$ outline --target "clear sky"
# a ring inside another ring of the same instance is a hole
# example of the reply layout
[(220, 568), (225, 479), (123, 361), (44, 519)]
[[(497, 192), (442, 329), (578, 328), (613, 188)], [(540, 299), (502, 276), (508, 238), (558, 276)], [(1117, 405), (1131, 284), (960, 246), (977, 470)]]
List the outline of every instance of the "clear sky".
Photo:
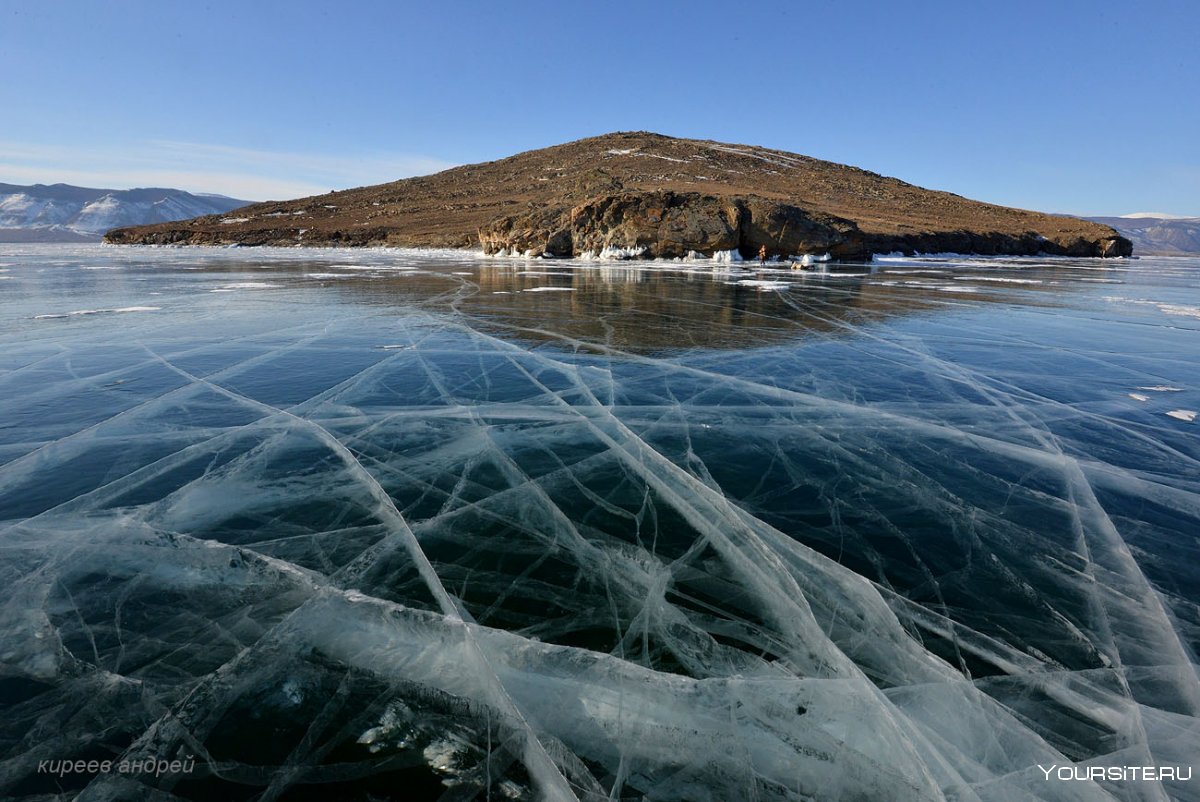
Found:
[(256, 200), (291, 197), (400, 178), (616, 130), (637, 130), (774, 147), (859, 166), (921, 185), (1003, 204), (1081, 214), (1120, 214), (1141, 211), (1200, 216), (1200, 2), (1196, 0), (1045, 0), (698, 2), (364, 2), (0, 0), (0, 183), (59, 182), (102, 187), (171, 186)]

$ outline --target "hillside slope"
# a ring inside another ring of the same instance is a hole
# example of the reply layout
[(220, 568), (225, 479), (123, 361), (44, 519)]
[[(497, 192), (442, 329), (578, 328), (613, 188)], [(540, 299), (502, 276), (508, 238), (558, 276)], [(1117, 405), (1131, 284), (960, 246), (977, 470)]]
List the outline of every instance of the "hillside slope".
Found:
[(764, 245), (772, 255), (828, 252), (840, 258), (861, 258), (873, 252), (905, 251), (1128, 256), (1131, 244), (1107, 226), (1072, 218), (985, 204), (850, 167), (771, 149), (634, 132), (603, 135), (426, 176), (291, 201), (255, 204), (228, 216), (212, 215), (185, 222), (110, 231), (108, 242), (167, 244), (381, 245), (485, 248), (488, 252), (511, 250), (569, 256), (613, 247), (644, 256), (681, 256), (692, 250), (705, 253), (736, 248), (748, 256)]

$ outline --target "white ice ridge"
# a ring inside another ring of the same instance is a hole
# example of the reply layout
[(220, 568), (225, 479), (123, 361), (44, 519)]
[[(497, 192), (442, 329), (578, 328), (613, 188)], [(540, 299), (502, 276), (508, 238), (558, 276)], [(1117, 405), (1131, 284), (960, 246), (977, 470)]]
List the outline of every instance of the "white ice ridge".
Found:
[[(465, 611), (448, 592), (395, 503), (375, 478), (350, 450), (320, 425), (292, 413), (263, 404), (182, 370), (166, 360), (162, 360), (164, 365), (192, 382), (225, 396), (237, 403), (270, 415), (280, 415), (311, 431), (318, 440), (343, 460), (351, 477), (365, 487), (375, 504), (374, 511), (390, 530), (387, 535), (344, 567), (342, 573), (353, 577), (392, 552), (402, 550), (411, 558), (427, 589), (436, 600), (443, 616), (452, 624), (461, 624)], [(549, 799), (569, 799), (573, 797), (566, 780), (532, 729), (525, 723), (522, 711), (516, 707), (468, 629), (464, 631), (465, 664), (476, 668), (476, 680), (488, 691), (488, 702), (518, 725), (524, 736), (523, 758), (527, 768), (538, 783), (540, 791)]]
[(278, 288), (283, 285), (277, 283), (263, 282), (244, 281), (224, 284), (210, 291), (214, 292), (261, 289), (269, 289)]
[(635, 259), (641, 257), (646, 251), (646, 247), (630, 247), (608, 246), (599, 251), (597, 258), (601, 259), (620, 260)]
[(760, 289), (785, 289), (792, 285), (788, 282), (772, 280), (742, 279), (733, 283), (740, 286), (754, 287)]
[[(48, 565), (52, 575), (69, 582), (92, 561), (103, 559), (115, 582), (137, 581), (140, 594), (187, 593), (197, 598), (236, 592), (274, 602), (276, 624), (249, 651), (229, 652), (231, 661), (192, 691), (188, 707), (157, 722), (126, 754), (132, 758), (187, 748), (212, 728), (201, 719), (208, 709), (235, 701), (245, 683), (296, 689), (291, 655), (315, 652), (362, 671), (447, 694), (494, 712), (493, 724), (518, 733), (532, 728), (555, 755), (574, 753), (648, 779), (659, 798), (705, 798), (704, 789), (724, 788), (731, 777), (754, 777), (796, 799), (865, 797), (901, 800), (1010, 798), (1039, 790), (1034, 771), (998, 778), (1014, 765), (1071, 763), (1025, 730), (1025, 724), (968, 682), (903, 685), (883, 695), (864, 678), (824, 679), (775, 671), (700, 680), (651, 670), (610, 655), (538, 642), (515, 634), (337, 589), (318, 574), (238, 548), (160, 534), (133, 520), (117, 518), (113, 536), (88, 543), (53, 519), (17, 530), (12, 545), (21, 550), (55, 544), (65, 556)], [(62, 644), (44, 618), (16, 621), (6, 660), (46, 675), (49, 664), (64, 669)], [(1123, 705), (1120, 695), (1080, 676), (1062, 681), (1046, 674), (1041, 688), (1074, 700), (1080, 714)], [(1161, 749), (1182, 722), (1145, 708), (1137, 712)], [(1111, 799), (1100, 788), (1085, 784), (1056, 787), (1056, 799)], [(549, 787), (545, 799), (586, 798), (568, 789)], [(165, 648), (189, 633), (167, 630)], [(587, 789), (587, 779), (571, 774), (570, 781)], [(499, 697), (488, 676), (494, 676), (505, 691)], [(11, 645), (24, 652), (25, 663), (15, 660)], [(685, 755), (689, 769), (680, 772), (680, 758)], [(843, 769), (829, 773), (831, 761)], [(139, 633), (132, 623), (126, 637)]]
[[(245, 675), (256, 654), (316, 652), (360, 670), (453, 695), (493, 711), (493, 722), (515, 732), (535, 732), (554, 755), (568, 751), (649, 777), (663, 798), (704, 798), (703, 790), (722, 787), (730, 776), (754, 776), (798, 799), (865, 796), (908, 801), (943, 798), (920, 753), (944, 751), (938, 718), (922, 709), (931, 703), (965, 705), (955, 713), (964, 729), (978, 726), (1000, 741), (1021, 735), (1009, 713), (966, 684), (922, 690), (918, 685), (889, 702), (862, 676), (831, 680), (768, 672), (755, 676), (700, 680), (660, 673), (605, 654), (531, 641), (519, 635), (337, 589), (315, 573), (239, 549), (157, 533), (131, 520), (117, 520), (120, 536), (65, 550), (70, 557), (54, 561), (52, 573), (67, 582), (91, 560), (104, 559), (115, 582), (138, 581), (141, 593), (186, 593), (199, 597), (236, 590), (264, 599), (288, 599), (291, 608), (249, 652), (231, 653), (231, 661), (192, 691), (188, 709), (159, 721), (129, 750), (128, 757), (173, 752), (206, 730), (196, 716), (241, 692), (235, 677), (278, 685), (290, 684), (288, 665), (264, 665)], [(62, 644), (45, 618), (12, 621), (16, 629), (6, 661), (44, 678), (64, 669)], [(531, 771), (549, 799), (584, 798), (558, 782), (559, 770), (532, 761)], [(1005, 746), (1021, 759), (1062, 762), (1065, 758), (1042, 746), (1024, 754), (1019, 740)], [(44, 542), (52, 528), (23, 527), (15, 533), (18, 549)], [(834, 759), (848, 770), (831, 776), (824, 768)], [(692, 769), (680, 773), (678, 763), (685, 754)], [(180, 557), (191, 570), (179, 573)]]
[(52, 319), (94, 315), (100, 314), (142, 312), (149, 311), (159, 311), (161, 307), (151, 306), (131, 306), (105, 309), (91, 309), (79, 310), (63, 313), (52, 313), (36, 315), (32, 317), (37, 320), (46, 319)]

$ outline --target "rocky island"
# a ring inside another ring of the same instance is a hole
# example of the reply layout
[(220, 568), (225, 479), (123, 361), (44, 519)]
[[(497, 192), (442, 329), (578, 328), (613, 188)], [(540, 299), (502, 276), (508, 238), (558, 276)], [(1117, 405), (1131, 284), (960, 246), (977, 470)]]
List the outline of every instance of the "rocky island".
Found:
[(1129, 256), (1132, 243), (1109, 226), (1080, 219), (994, 205), (923, 188), (865, 170), (764, 147), (675, 138), (647, 132), (619, 132), (523, 153), (496, 161), (453, 168), (440, 173), (290, 201), (257, 203), (225, 214), (108, 231), (105, 242), (121, 244), (482, 247), (485, 252), (574, 257), (590, 254), (648, 258), (668, 258), (734, 251), (750, 257), (764, 245), (773, 258), (808, 255), (859, 260), (879, 252), (948, 252), (1003, 255)]

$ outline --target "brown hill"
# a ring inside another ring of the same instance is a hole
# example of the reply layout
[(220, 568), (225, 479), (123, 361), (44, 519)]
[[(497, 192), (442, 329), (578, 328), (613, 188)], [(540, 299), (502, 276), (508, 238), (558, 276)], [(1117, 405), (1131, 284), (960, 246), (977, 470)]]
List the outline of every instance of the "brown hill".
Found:
[(1108, 226), (1077, 219), (981, 203), (946, 192), (928, 190), (864, 170), (763, 147), (674, 138), (643, 132), (608, 134), (435, 174), (291, 201), (253, 204), (224, 215), (109, 231), (105, 240), (114, 244), (375, 245), (484, 248), (488, 252), (507, 250), (569, 256), (610, 247), (643, 256), (669, 257), (736, 249), (748, 257), (765, 245), (772, 256), (828, 252), (838, 258), (862, 258), (873, 252), (948, 252), (996, 254), (1130, 255), (1131, 243)]

